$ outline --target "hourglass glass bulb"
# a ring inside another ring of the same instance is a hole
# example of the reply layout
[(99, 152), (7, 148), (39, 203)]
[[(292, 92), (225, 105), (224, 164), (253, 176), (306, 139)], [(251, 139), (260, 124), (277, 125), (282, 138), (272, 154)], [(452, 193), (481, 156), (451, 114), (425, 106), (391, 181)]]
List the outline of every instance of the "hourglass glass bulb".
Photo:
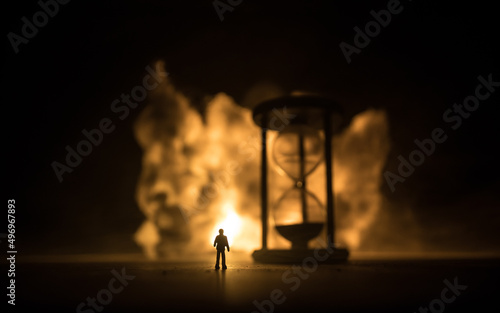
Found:
[(279, 133), (274, 143), (272, 155), (276, 163), (288, 176), (297, 181), (301, 181), (316, 168), (323, 158), (323, 140), (319, 131), (305, 125), (297, 125), (291, 124)]
[(307, 248), (307, 242), (318, 235), (323, 228), (325, 219), (324, 214), (324, 207), (314, 195), (305, 189), (296, 187), (293, 187), (285, 192), (281, 198), (277, 202), (273, 210), (276, 230), (284, 237), (292, 242), (292, 247), (299, 248)]

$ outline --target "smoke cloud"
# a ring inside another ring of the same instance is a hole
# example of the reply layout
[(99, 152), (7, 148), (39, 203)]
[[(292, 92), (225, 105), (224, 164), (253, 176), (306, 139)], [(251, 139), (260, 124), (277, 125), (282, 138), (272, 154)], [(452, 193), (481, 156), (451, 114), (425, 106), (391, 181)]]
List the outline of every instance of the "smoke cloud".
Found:
[[(166, 78), (159, 87), (150, 93), (149, 102), (135, 122), (135, 137), (143, 150), (142, 171), (137, 185), (136, 200), (146, 219), (135, 234), (135, 240), (150, 258), (181, 256), (210, 250), (212, 241), (220, 228), (224, 228), (232, 250), (250, 252), (260, 247), (261, 228), (260, 223), (260, 128), (253, 122), (251, 110), (238, 104), (230, 97), (223, 93), (216, 94), (207, 103), (203, 114)], [(336, 208), (337, 240), (352, 250), (359, 249), (384, 206), (384, 201), (380, 191), (382, 172), (390, 148), (387, 117), (383, 110), (370, 109), (355, 116), (348, 127), (333, 139), (334, 155), (334, 181)], [(294, 182), (277, 169), (269, 155), (270, 162), (269, 177), (270, 186), (269, 247), (290, 247), (290, 243), (278, 235), (274, 228), (272, 208), (281, 194), (292, 187)], [(324, 204), (326, 199), (324, 161), (307, 178), (307, 188)], [(266, 93), (263, 84), (258, 92), (264, 94), (275, 94), (281, 92), (275, 88)], [(269, 131), (269, 145), (273, 144), (277, 134)], [(244, 100), (254, 103), (254, 99)]]

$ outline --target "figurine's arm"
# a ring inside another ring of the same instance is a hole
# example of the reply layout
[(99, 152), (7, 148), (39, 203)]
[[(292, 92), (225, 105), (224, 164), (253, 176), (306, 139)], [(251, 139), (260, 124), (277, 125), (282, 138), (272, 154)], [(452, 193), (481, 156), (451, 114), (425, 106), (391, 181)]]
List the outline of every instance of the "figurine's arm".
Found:
[(226, 236), (226, 244), (228, 252), (230, 252), (230, 249), (227, 238)]
[(216, 238), (215, 238), (213, 246), (215, 247), (216, 245), (217, 239), (217, 235)]

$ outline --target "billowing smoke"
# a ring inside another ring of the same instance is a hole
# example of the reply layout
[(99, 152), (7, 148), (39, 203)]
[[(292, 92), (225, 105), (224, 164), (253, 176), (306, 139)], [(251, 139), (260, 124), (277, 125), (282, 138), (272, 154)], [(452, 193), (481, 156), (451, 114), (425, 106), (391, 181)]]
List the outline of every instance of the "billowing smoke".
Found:
[[(203, 114), (192, 106), (189, 99), (176, 90), (167, 77), (160, 86), (150, 93), (148, 104), (141, 113), (135, 124), (135, 136), (143, 151), (142, 172), (138, 183), (136, 199), (146, 219), (135, 234), (135, 239), (149, 258), (177, 255), (187, 255), (211, 250), (211, 243), (219, 228), (224, 228), (234, 251), (250, 252), (260, 247), (261, 232), (260, 219), (260, 129), (252, 120), (251, 110), (238, 105), (227, 94), (219, 93), (209, 100)], [(358, 248), (372, 226), (382, 207), (382, 197), (380, 193), (381, 174), (389, 149), (387, 121), (384, 111), (371, 109), (357, 115), (343, 133), (334, 138), (334, 181), (336, 201), (336, 223), (338, 240), (352, 249)], [(279, 194), (292, 186), (293, 182), (274, 169), (271, 161), (269, 172), (270, 189), (270, 211)], [(325, 191), (324, 162), (307, 178), (308, 188), (324, 205), (326, 197)], [(269, 218), (270, 232), (269, 247), (289, 247), (290, 243), (280, 237), (274, 229), (272, 212)], [(270, 145), (277, 135), (270, 132)]]
[(334, 185), (337, 202), (337, 225), (339, 229), (338, 234), (348, 246), (354, 249), (358, 248), (362, 240), (374, 222), (382, 206), (382, 196), (380, 192), (382, 181), (381, 174), (389, 152), (388, 125), (385, 113), (379, 110), (370, 109), (354, 117), (349, 127), (338, 137), (334, 141)]

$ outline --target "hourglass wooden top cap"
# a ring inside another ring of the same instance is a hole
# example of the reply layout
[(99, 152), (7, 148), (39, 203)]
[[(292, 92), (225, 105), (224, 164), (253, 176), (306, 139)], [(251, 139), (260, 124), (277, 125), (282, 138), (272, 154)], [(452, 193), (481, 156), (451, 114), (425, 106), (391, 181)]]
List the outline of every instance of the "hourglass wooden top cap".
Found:
[(289, 125), (306, 125), (318, 129), (323, 129), (323, 124), (326, 116), (330, 115), (330, 123), (332, 128), (332, 132), (338, 132), (342, 127), (342, 119), (343, 111), (341, 106), (333, 100), (317, 96), (305, 96), (286, 96), (265, 101), (256, 106), (253, 110), (253, 119), (256, 124), (262, 128), (280, 131)]

